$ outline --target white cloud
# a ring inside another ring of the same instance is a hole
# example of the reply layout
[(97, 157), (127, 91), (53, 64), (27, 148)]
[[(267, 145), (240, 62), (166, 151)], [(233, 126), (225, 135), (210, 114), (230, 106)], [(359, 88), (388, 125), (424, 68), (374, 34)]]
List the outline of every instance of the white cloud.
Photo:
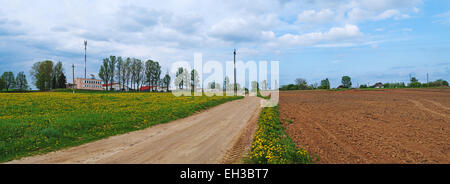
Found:
[(356, 8), (351, 9), (347, 14), (349, 20), (357, 22), (366, 21), (366, 20), (377, 21), (384, 20), (392, 18), (396, 20), (406, 19), (411, 17), (407, 14), (402, 14), (400, 10), (395, 9), (391, 9), (385, 10), (381, 12), (377, 12)]
[[(317, 1), (305, 0), (291, 1), (269, 0), (256, 3), (252, 1), (219, 1), (197, 0), (189, 1), (169, 0), (162, 2), (138, 0), (125, 1), (117, 0), (87, 0), (71, 1), (49, 0), (32, 1), (22, 0), (0, 0), (0, 51), (8, 51), (8, 59), (13, 58), (20, 62), (32, 60), (34, 58), (63, 58), (71, 62), (82, 60), (83, 40), (89, 40), (88, 57), (97, 61), (101, 58), (112, 54), (134, 57), (141, 57), (141, 59), (156, 58), (169, 62), (183, 58), (191, 58), (193, 52), (207, 52), (214, 56), (222, 56), (220, 51), (234, 47), (250, 48), (254, 50), (262, 50), (268, 47), (272, 48), (289, 46), (350, 46), (367, 35), (362, 33), (358, 26), (362, 22), (404, 18), (418, 10), (421, 0), (349, 0), (339, 1), (331, 0)], [(446, 23), (445, 15), (438, 15), (439, 22)], [(272, 52), (280, 52), (274, 48)], [(1, 67), (7, 65), (0, 62)]]
[(210, 29), (209, 35), (222, 39), (226, 41), (237, 42), (245, 42), (258, 41), (262, 39), (269, 39), (274, 37), (274, 33), (270, 30), (280, 23), (278, 19), (275, 15), (267, 15), (265, 16), (255, 16), (232, 18), (226, 18), (211, 26), (211, 31)]
[(331, 28), (328, 32), (314, 32), (300, 35), (286, 34), (277, 39), (282, 43), (293, 45), (313, 45), (317, 44), (321, 42), (331, 42), (351, 40), (360, 38), (363, 34), (356, 25), (347, 24), (343, 27), (335, 27)]
[(444, 13), (443, 13), (433, 16), (437, 19), (434, 22), (442, 24), (450, 25), (450, 11)]
[(418, 5), (422, 4), (422, 0), (352, 0), (352, 4), (361, 8), (372, 11), (383, 11), (387, 9), (398, 8), (412, 8), (410, 9), (416, 8), (416, 5)]
[(308, 10), (304, 11), (298, 15), (298, 21), (302, 23), (320, 23), (329, 22), (333, 21), (335, 17), (335, 13), (332, 10), (328, 9), (323, 9), (321, 10), (316, 12), (315, 10)]
[(375, 17), (374, 16), (374, 20), (382, 20), (390, 18), (395, 17), (401, 16), (401, 14), (398, 10), (394, 9), (390, 9), (388, 10), (387, 10), (383, 12)]

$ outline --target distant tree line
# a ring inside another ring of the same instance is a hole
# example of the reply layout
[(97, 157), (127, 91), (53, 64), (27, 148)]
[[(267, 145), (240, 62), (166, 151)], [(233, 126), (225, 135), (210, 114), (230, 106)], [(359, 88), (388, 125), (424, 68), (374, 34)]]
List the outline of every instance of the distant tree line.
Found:
[(439, 79), (435, 81), (426, 83), (421, 83), (417, 78), (413, 77), (410, 79), (410, 83), (408, 85), (404, 85), (406, 84), (402, 82), (398, 83), (386, 83), (384, 84), (384, 88), (418, 88), (435, 87), (440, 87), (449, 86), (449, 83), (446, 81), (442, 79)]
[(159, 86), (169, 91), (170, 80), (170, 76), (168, 73), (161, 79), (161, 67), (159, 62), (151, 60), (144, 62), (138, 59), (127, 57), (129, 58), (124, 59), (121, 57), (111, 56), (104, 59), (99, 71), (98, 75), (106, 86), (106, 90), (117, 90), (112, 88), (112, 84), (118, 83), (121, 89), (119, 90), (124, 91), (128, 86), (132, 90), (139, 90), (143, 85), (151, 86), (151, 89), (148, 91), (157, 91)]
[(8, 93), (10, 90), (19, 91), (24, 91), (29, 90), (28, 81), (27, 83), (26, 74), (25, 76), (24, 72), (19, 72), (16, 76), (16, 78), (13, 73), (14, 72), (9, 71), (8, 72), (4, 72), (0, 77), (0, 92), (4, 90), (6, 90)]
[[(316, 83), (310, 84), (306, 81), (307, 80), (302, 78), (298, 78), (294, 81), (296, 82), (293, 84), (284, 85), (280, 87), (280, 90), (304, 90), (323, 89), (331, 89), (329, 79), (327, 78), (321, 81), (320, 85)], [(343, 81), (343, 85), (341, 85), (341, 87), (345, 85), (346, 86), (350, 84), (351, 86), (351, 82)], [(342, 78), (347, 80), (347, 77), (350, 79), (348, 76), (346, 76)]]
[[(359, 88), (415, 88), (438, 87), (448, 87), (449, 83), (443, 79), (439, 79), (435, 81), (426, 83), (420, 83), (417, 78), (413, 77), (410, 79), (410, 83), (406, 84), (404, 82), (392, 83), (386, 83), (384, 84), (380, 82), (370, 86), (365, 84), (360, 85)], [(301, 78), (297, 78), (294, 84), (290, 84), (281, 86), (280, 90), (302, 90), (325, 89), (330, 89), (330, 83), (328, 78), (322, 80), (320, 86), (316, 84), (308, 84), (306, 80)], [(341, 84), (337, 87), (343, 89), (352, 88), (352, 84), (351, 77), (347, 76), (343, 76), (341, 80)]]
[[(234, 91), (234, 83), (231, 82), (229, 77), (225, 75), (223, 83), (220, 83), (220, 81), (211, 81), (206, 84), (206, 86), (200, 86), (201, 82), (199, 79), (199, 73), (194, 69), (190, 70), (181, 67), (177, 69), (176, 76), (174, 80), (174, 84), (177, 89), (184, 90), (189, 90), (193, 92), (197, 89), (201, 88), (210, 90), (223, 91), (223, 92), (230, 91)], [(266, 90), (268, 85), (266, 80), (263, 80), (261, 86), (258, 82), (254, 81), (251, 82), (252, 90), (254, 93), (261, 89)], [(243, 87), (237, 82), (236, 86), (238, 90), (249, 90)]]

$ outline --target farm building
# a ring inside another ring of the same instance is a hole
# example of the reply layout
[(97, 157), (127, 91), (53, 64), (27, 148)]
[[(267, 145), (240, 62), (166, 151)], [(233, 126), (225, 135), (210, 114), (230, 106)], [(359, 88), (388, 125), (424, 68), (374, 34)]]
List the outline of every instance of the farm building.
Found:
[(372, 87), (377, 88), (384, 88), (384, 87), (383, 83), (379, 82), (377, 83)]
[[(93, 79), (80, 78), (76, 78), (75, 81), (75, 86), (74, 84), (75, 89), (90, 90), (103, 90), (102, 86), (102, 82), (101, 80)], [(70, 87), (70, 84), (69, 85)]]
[[(124, 89), (122, 90), (124, 91), (128, 91), (130, 90), (128, 86), (125, 85), (123, 86), (122, 85), (118, 83), (113, 83), (115, 84), (108, 84), (108, 85), (108, 89), (112, 89), (111, 88), (116, 91), (121, 91), (122, 86)], [(107, 86), (106, 84), (103, 84), (102, 87), (103, 90), (106, 90), (106, 86)]]
[(166, 91), (166, 88), (161, 86), (143, 86), (138, 90), (141, 91), (149, 91), (154, 90), (160, 92)]

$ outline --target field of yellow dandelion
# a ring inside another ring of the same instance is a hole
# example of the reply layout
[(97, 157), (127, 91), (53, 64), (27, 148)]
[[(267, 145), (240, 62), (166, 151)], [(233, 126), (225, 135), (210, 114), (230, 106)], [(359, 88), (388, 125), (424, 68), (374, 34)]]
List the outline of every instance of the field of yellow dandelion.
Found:
[(3, 162), (27, 156), (39, 154), (74, 146), (111, 136), (147, 128), (153, 125), (164, 123), (189, 116), (196, 112), (231, 100), (238, 99), (243, 97), (222, 97), (218, 96), (210, 97), (176, 97), (169, 93), (92, 93), (76, 94), (60, 92), (61, 93), (32, 93), (0, 94), (0, 162)]

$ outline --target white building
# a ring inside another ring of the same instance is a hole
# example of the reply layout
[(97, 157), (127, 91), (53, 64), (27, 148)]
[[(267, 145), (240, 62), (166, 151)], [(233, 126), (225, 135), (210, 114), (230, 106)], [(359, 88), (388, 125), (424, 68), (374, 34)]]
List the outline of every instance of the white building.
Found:
[[(121, 89), (122, 87), (124, 88), (123, 91), (129, 91), (130, 90), (128, 86), (124, 85), (123, 86), (120, 84), (119, 86), (119, 83), (116, 83), (112, 84), (108, 84), (108, 90), (111, 90), (111, 88), (115, 90), (113, 91), (122, 91)], [(104, 84), (102, 86), (104, 91), (105, 89), (106, 91), (106, 84)]]

